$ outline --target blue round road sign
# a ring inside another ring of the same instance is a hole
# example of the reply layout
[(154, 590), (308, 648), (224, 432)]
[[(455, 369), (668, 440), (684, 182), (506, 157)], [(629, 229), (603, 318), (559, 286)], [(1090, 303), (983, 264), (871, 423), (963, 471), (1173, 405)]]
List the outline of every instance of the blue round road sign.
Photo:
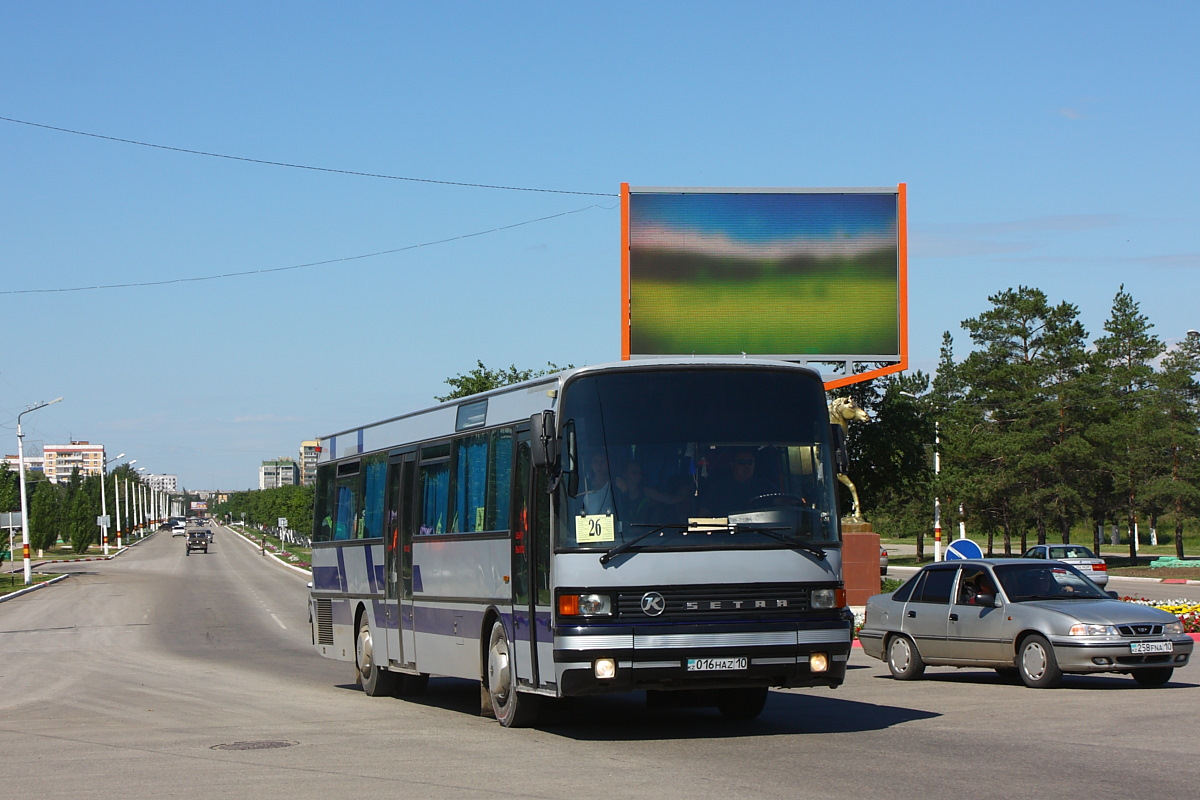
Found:
[(980, 559), (984, 557), (983, 550), (978, 544), (971, 540), (967, 539), (959, 539), (953, 541), (947, 548), (945, 556), (945, 560)]

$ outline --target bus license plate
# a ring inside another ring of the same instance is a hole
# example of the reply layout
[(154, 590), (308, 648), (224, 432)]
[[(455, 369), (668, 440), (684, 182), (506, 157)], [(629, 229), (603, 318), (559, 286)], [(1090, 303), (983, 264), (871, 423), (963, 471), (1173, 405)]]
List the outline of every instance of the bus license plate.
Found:
[(745, 670), (748, 666), (748, 657), (728, 657), (726, 658), (688, 658), (687, 663), (687, 671), (716, 671)]
[(1173, 643), (1169, 641), (1165, 642), (1137, 642), (1131, 643), (1131, 652), (1135, 654), (1173, 653)]

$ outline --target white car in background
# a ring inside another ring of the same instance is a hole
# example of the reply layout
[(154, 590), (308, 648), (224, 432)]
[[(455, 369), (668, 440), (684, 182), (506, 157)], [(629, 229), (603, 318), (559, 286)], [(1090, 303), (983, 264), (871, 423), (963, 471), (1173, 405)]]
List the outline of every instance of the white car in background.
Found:
[(1100, 587), (1104, 587), (1108, 581), (1107, 567), (1105, 562), (1086, 547), (1072, 544), (1047, 544), (1033, 546), (1022, 554), (1022, 558), (1028, 558), (1061, 561), (1075, 567)]

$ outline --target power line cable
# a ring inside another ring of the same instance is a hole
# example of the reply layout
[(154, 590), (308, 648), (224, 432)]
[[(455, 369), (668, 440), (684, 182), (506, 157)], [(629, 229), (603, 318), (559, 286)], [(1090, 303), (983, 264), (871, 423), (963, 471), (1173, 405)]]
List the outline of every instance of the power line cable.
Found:
[(499, 185), (391, 175), (298, 164), (189, 149), (71, 129), (7, 117), (0, 116), (0, 121), (91, 138), (194, 155), (265, 165), (354, 176), (430, 184), (515, 191), (610, 197), (618, 196), (614, 193), (607, 193)]
[(582, 208), (466, 234), (375, 252), (273, 268), (257, 269), (203, 276), (175, 278), (153, 281), (58, 288), (0, 290), (0, 295), (63, 293), (125, 288), (145, 287), (215, 280), (252, 275), (275, 273), (376, 257), (478, 237), (579, 213), (593, 209), (612, 210), (608, 207), (594, 204)]

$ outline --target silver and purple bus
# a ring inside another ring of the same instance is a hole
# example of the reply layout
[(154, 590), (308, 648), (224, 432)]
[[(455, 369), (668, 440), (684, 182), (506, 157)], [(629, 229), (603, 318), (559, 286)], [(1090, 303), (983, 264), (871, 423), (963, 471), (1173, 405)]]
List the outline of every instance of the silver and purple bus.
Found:
[(564, 371), (321, 438), (315, 500), (311, 610), (313, 643), (323, 656), (355, 663), (357, 679), (368, 695), (418, 693), (432, 674), (481, 681), (481, 710), (507, 726), (530, 725), (548, 698), (646, 690), (650, 702), (716, 706), (728, 718), (749, 719), (762, 712), (770, 687), (837, 687), (844, 679), (853, 630), (842, 581), (835, 459), (839, 458), (820, 375), (795, 364), (744, 359), (637, 360)]

